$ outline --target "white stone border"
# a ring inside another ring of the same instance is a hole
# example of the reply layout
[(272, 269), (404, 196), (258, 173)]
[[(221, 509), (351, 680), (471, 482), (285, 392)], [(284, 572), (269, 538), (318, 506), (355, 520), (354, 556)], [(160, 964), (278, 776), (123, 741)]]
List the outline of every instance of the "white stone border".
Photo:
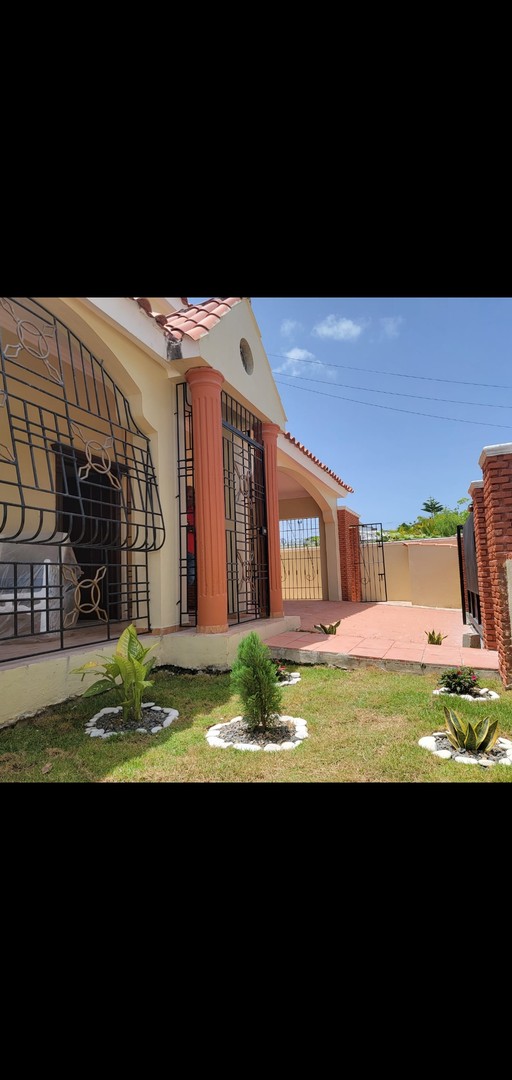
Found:
[(502, 737), (498, 738), (493, 749), (501, 751), (503, 757), (493, 760), (485, 754), (472, 755), (463, 750), (452, 747), (446, 749), (442, 744), (449, 739), (446, 731), (436, 732), (431, 736), (422, 737), (418, 741), (419, 746), (428, 750), (438, 757), (447, 760), (452, 759), (459, 763), (478, 765), (485, 767), (491, 767), (496, 764), (508, 766), (512, 766), (512, 741)]
[[(87, 722), (85, 732), (92, 737), (100, 737), (104, 739), (119, 735), (130, 735), (136, 733), (145, 734), (149, 734), (148, 729), (140, 727), (133, 730), (126, 729), (112, 732), (105, 732), (104, 728), (96, 726), (97, 722), (104, 716), (122, 713), (122, 706), (116, 707), (104, 708)], [(157, 706), (154, 702), (142, 703), (142, 709), (151, 709), (155, 712), (160, 712), (167, 715), (161, 724), (156, 724), (151, 730), (151, 734), (158, 734), (164, 729), (168, 728), (172, 723), (179, 716), (179, 712), (175, 709)]]
[(278, 680), (276, 685), (280, 687), (290, 685), (295, 685), (301, 681), (301, 677), (300, 673), (296, 672), (287, 673), (287, 678), (284, 680)]
[(459, 694), (448, 690), (446, 687), (433, 690), (433, 696), (449, 696), (471, 702), (478, 702), (496, 700), (500, 700), (500, 695), (493, 691), (486, 688), (479, 688), (479, 692), (477, 696), (466, 694)]
[(270, 741), (263, 746), (255, 742), (243, 742), (228, 743), (219, 737), (219, 732), (224, 728), (235, 722), (243, 721), (244, 717), (238, 716), (227, 722), (216, 724), (206, 732), (206, 739), (210, 746), (221, 749), (233, 748), (237, 750), (275, 752), (283, 750), (293, 750), (304, 740), (308, 738), (307, 723), (305, 719), (282, 715), (278, 718), (284, 722), (295, 727), (295, 738), (291, 740), (277, 744)]

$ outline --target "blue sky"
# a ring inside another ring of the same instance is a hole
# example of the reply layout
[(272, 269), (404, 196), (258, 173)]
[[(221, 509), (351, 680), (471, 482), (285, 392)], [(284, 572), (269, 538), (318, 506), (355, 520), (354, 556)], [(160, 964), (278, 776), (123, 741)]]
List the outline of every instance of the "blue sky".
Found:
[(429, 495), (452, 508), (464, 496), (471, 481), (482, 479), (478, 459), (484, 445), (512, 442), (512, 298), (266, 298), (252, 297), (252, 305), (288, 420), (288, 430), (355, 490), (345, 501), (368, 522), (381, 521), (387, 529), (416, 518)]

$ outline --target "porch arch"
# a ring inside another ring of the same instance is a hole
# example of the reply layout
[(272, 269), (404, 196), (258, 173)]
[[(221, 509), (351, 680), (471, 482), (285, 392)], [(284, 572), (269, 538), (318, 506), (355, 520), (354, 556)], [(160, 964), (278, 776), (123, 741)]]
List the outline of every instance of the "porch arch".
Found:
[[(309, 578), (316, 580), (319, 573), (321, 578), (321, 599), (339, 600), (341, 596), (337, 518), (335, 508), (316, 484), (300, 470), (280, 464), (277, 469), (280, 480), (279, 512), (280, 522), (318, 518), (320, 543), (319, 548), (320, 568), (309, 566)], [(308, 551), (308, 558), (311, 563), (315, 561), (313, 552)], [(286, 538), (286, 526), (281, 529), (282, 540)], [(311, 598), (317, 598), (317, 588)], [(300, 528), (297, 533), (300, 542)]]

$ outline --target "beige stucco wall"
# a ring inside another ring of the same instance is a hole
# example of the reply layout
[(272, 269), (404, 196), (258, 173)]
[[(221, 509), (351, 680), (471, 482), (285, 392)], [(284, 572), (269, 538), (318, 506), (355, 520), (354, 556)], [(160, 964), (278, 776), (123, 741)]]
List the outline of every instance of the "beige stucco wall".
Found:
[(162, 512), (166, 530), (166, 541), (162, 550), (149, 553), (149, 569), (151, 622), (154, 627), (165, 628), (177, 625), (178, 579), (176, 568), (178, 557), (178, 515), (176, 455), (176, 409), (175, 384), (169, 366), (152, 359), (137, 343), (130, 340), (118, 329), (75, 298), (65, 300), (70, 312), (65, 313), (63, 307), (61, 316), (67, 324), (71, 324), (82, 339), (104, 362), (106, 369), (127, 397), (136, 423), (151, 440), (151, 452), (157, 475)]
[(312, 497), (307, 496), (303, 498), (285, 499), (279, 499), (279, 521), (314, 518), (322, 518), (321, 509)]
[(411, 589), (409, 569), (408, 547), (402, 542), (386, 542), (383, 547), (385, 564), (387, 595), (389, 600), (411, 602)]
[[(250, 305), (245, 301), (235, 307), (197, 346), (197, 354), (177, 365), (167, 363), (165, 340), (159, 329), (128, 300), (120, 300), (99, 310), (91, 298), (42, 298), (37, 299), (68, 326), (102, 363), (128, 401), (136, 424), (151, 441), (151, 452), (156, 471), (166, 536), (164, 548), (149, 555), (151, 623), (154, 628), (176, 628), (178, 620), (178, 538), (179, 534), (176, 457), (176, 381), (183, 381), (183, 370), (206, 361), (225, 375), (226, 389), (262, 417), (284, 427), (286, 418)], [(69, 671), (94, 655), (113, 652), (113, 644), (50, 655), (0, 666), (0, 724), (82, 692), (83, 686)], [(345, 494), (319, 468), (294, 447), (286, 446), (286, 452), (278, 448), (278, 466), (286, 468), (305, 489), (298, 516), (319, 516), (322, 547), (322, 572), (325, 599), (338, 600), (341, 596), (336, 510), (337, 500)], [(229, 666), (234, 657), (241, 628), (224, 635), (193, 635), (189, 632), (162, 634), (158, 661), (186, 667)], [(256, 628), (261, 635), (272, 636), (297, 624), (286, 620), (271, 620), (267, 632), (262, 621), (249, 624), (242, 632)], [(245, 373), (240, 357), (240, 338), (247, 339), (254, 357), (254, 374)], [(45, 496), (45, 504), (53, 515), (53, 499)], [(126, 315), (126, 331), (117, 320)]]
[[(226, 381), (225, 390), (263, 418), (278, 425), (283, 431), (286, 423), (286, 415), (273, 378), (270, 365), (261, 341), (261, 335), (249, 301), (243, 300), (232, 309), (207, 336), (201, 338), (198, 344), (201, 356), (213, 367), (222, 372)], [(254, 368), (250, 375), (245, 371), (240, 354), (240, 339), (245, 339), (249, 345), (253, 356)]]
[[(23, 661), (2, 664), (0, 668), (0, 729), (23, 717), (32, 715), (45, 707), (81, 695), (88, 685), (97, 680), (97, 675), (86, 676), (83, 683), (80, 676), (71, 673), (73, 669), (99, 657), (113, 655), (116, 641), (102, 645), (98, 644)], [(240, 640), (256, 628), (260, 637), (264, 640), (300, 627), (300, 616), (287, 616), (280, 619), (263, 620), (231, 628), (227, 633), (215, 635), (201, 635), (190, 630), (164, 635), (141, 635), (140, 640), (145, 646), (156, 644), (155, 655), (158, 666), (171, 664), (188, 669), (212, 667), (225, 671), (232, 667)], [(91, 699), (91, 714), (103, 706), (100, 699)]]
[(460, 608), (461, 602), (457, 544), (455, 538), (450, 540), (390, 542), (384, 544), (384, 552), (388, 601), (406, 601), (418, 606)]

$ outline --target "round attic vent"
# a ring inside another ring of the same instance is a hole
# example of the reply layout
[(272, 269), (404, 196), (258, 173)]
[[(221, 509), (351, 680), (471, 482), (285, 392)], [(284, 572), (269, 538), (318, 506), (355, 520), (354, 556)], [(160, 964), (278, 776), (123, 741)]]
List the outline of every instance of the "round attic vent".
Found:
[(254, 362), (252, 352), (248, 343), (245, 339), (241, 339), (240, 344), (240, 354), (243, 366), (247, 374), (252, 375), (254, 368)]

